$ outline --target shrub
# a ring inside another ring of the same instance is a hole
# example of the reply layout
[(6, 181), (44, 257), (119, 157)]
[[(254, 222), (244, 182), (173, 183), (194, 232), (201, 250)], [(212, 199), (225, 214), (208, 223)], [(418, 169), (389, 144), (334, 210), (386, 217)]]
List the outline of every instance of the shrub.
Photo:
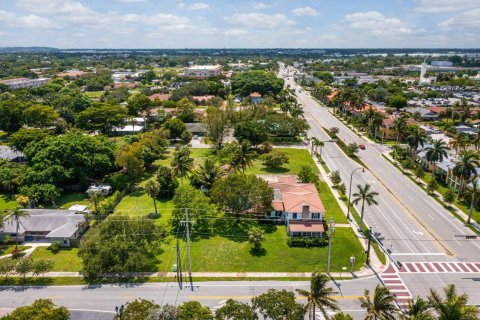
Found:
[(129, 179), (128, 176), (123, 173), (119, 172), (117, 172), (112, 174), (107, 177), (106, 182), (112, 186), (115, 190), (123, 190), (127, 187), (129, 183)]
[(342, 183), (341, 175), (340, 174), (339, 170), (335, 170), (337, 171), (333, 171), (330, 175), (330, 179), (334, 185), (338, 185)]
[(52, 243), (49, 248), (51, 252), (55, 253), (55, 254), (59, 252), (60, 248), (60, 242), (58, 241), (56, 241)]
[(289, 162), (289, 160), (285, 153), (282, 152), (277, 150), (275, 150), (271, 152), (262, 156), (263, 162), (262, 164), (270, 168), (278, 168), (285, 164)]
[(314, 238), (288, 237), (287, 242), (288, 246), (293, 247), (319, 247), (327, 245), (327, 240), (323, 237)]

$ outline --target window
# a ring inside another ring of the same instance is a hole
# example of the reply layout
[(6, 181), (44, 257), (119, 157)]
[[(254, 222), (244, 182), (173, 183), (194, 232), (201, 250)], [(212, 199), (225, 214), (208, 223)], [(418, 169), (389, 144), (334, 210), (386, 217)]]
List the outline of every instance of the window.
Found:
[(67, 244), (67, 240), (65, 239), (63, 239), (63, 243), (66, 244)]
[(320, 219), (321, 214), (319, 213), (312, 213), (312, 219)]
[(297, 213), (293, 213), (292, 216), (293, 219), (297, 219)]

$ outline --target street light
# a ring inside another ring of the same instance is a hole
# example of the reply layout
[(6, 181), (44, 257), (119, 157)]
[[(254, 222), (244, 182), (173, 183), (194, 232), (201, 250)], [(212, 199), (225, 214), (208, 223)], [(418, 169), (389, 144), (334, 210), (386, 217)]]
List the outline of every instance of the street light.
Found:
[(117, 305), (115, 308), (116, 313), (120, 320), (121, 318), (122, 320), (122, 316), (124, 312), (125, 308), (123, 304), (122, 304), (120, 308)]
[(347, 220), (350, 220), (350, 216), (351, 194), (352, 186), (353, 176), (356, 171), (361, 170), (362, 170), (362, 174), (363, 172), (364, 174), (365, 170), (362, 166), (361, 168), (358, 168), (352, 171), (350, 180), (349, 193), (348, 199)]
[(351, 256), (350, 259), (351, 268), (350, 272), (353, 274), (354, 267), (355, 261), (356, 260), (355, 256)]

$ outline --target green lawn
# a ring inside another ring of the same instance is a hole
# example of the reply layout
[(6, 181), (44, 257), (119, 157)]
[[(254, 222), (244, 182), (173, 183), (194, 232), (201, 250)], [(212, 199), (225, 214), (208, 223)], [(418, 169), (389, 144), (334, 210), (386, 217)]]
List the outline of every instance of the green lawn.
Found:
[[(63, 209), (67, 209), (71, 206), (77, 204), (85, 205), (90, 206), (90, 202), (85, 192), (75, 192), (74, 193), (70, 193), (61, 195), (60, 197), (56, 199), (55, 203), (55, 207), (58, 207)], [(45, 207), (53, 207), (50, 203)]]
[(5, 194), (0, 194), (0, 212), (3, 211), (13, 209), (16, 205), (15, 197), (13, 195)]
[[(191, 244), (192, 271), (203, 272), (209, 271), (226, 272), (308, 272), (315, 270), (326, 270), (327, 247), (298, 248), (288, 247), (286, 239), (286, 230), (284, 226), (278, 226), (274, 231), (266, 235), (266, 240), (263, 244), (263, 249), (259, 254), (252, 250), (252, 246), (245, 237), (238, 236), (237, 238), (224, 236), (216, 236), (200, 239), (194, 239)], [(357, 257), (355, 268), (357, 269), (361, 267), (365, 259), (361, 245), (353, 232), (350, 228), (337, 228), (333, 236), (332, 249), (332, 258), (331, 271), (341, 271), (341, 267), (349, 267), (349, 257), (353, 255)], [(170, 271), (175, 259), (174, 240), (164, 247), (165, 252), (157, 257), (160, 262), (159, 271)], [(182, 257), (186, 257), (185, 243), (181, 240)], [(182, 264), (186, 266), (186, 261)]]
[(326, 210), (325, 218), (327, 221), (332, 217), (336, 223), (340, 224), (349, 223), (345, 215), (339, 205), (334, 195), (325, 181), (321, 180), (319, 184), (320, 184), (320, 197), (324, 206)]
[(101, 91), (86, 91), (85, 94), (87, 97), (92, 98), (100, 98), (103, 94), (105, 92)]
[(82, 267), (82, 261), (80, 257), (78, 257), (78, 248), (69, 248), (61, 249), (58, 253), (54, 254), (46, 247), (40, 247), (35, 249), (31, 256), (34, 259), (44, 259), (48, 260), (53, 261), (54, 265), (52, 271), (69, 271), (76, 272), (81, 271)]
[(289, 159), (289, 163), (284, 165), (281, 168), (275, 169), (268, 168), (262, 165), (262, 161), (260, 158), (254, 159), (253, 166), (247, 169), (246, 173), (253, 174), (299, 174), (301, 167), (306, 165), (311, 167), (315, 173), (318, 173), (319, 171), (312, 158), (308, 151), (306, 149), (286, 148), (276, 148), (274, 149), (282, 152), (286, 154)]
[[(0, 256), (5, 256), (3, 255), (11, 254), (14, 249), (16, 245), (14, 244), (10, 244), (5, 246), (0, 246)], [(23, 251), (32, 247), (28, 246), (25, 246), (19, 245), (18, 247), (19, 251)]]

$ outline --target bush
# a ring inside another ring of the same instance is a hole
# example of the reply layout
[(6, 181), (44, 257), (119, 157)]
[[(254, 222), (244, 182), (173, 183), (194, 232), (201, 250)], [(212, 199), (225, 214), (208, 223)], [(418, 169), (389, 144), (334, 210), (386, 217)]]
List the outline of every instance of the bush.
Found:
[(330, 179), (335, 186), (336, 186), (342, 183), (341, 175), (340, 174), (339, 170), (335, 170), (337, 171), (333, 171), (330, 175)]
[(129, 179), (128, 176), (123, 173), (119, 172), (110, 175), (106, 178), (106, 182), (112, 186), (115, 190), (125, 190), (129, 183)]
[(356, 143), (350, 143), (349, 145), (348, 143), (347, 149), (348, 147), (347, 151), (348, 149), (349, 156), (351, 156), (358, 152), (359, 148), (358, 144)]
[(415, 174), (418, 178), (422, 179), (425, 175), (425, 171), (423, 167), (420, 164), (415, 170)]
[(323, 237), (313, 238), (290, 237), (287, 239), (287, 243), (289, 247), (320, 247), (324, 246), (328, 244), (327, 240)]
[(276, 150), (262, 156), (263, 162), (262, 164), (267, 167), (272, 168), (278, 168), (285, 164), (289, 162), (289, 160), (286, 154), (280, 151)]
[(455, 200), (455, 193), (451, 190), (449, 190), (444, 194), (443, 199), (443, 200), (446, 204), (451, 205)]
[(52, 243), (49, 248), (51, 252), (55, 253), (55, 254), (59, 252), (60, 248), (60, 242), (58, 241), (56, 241)]

